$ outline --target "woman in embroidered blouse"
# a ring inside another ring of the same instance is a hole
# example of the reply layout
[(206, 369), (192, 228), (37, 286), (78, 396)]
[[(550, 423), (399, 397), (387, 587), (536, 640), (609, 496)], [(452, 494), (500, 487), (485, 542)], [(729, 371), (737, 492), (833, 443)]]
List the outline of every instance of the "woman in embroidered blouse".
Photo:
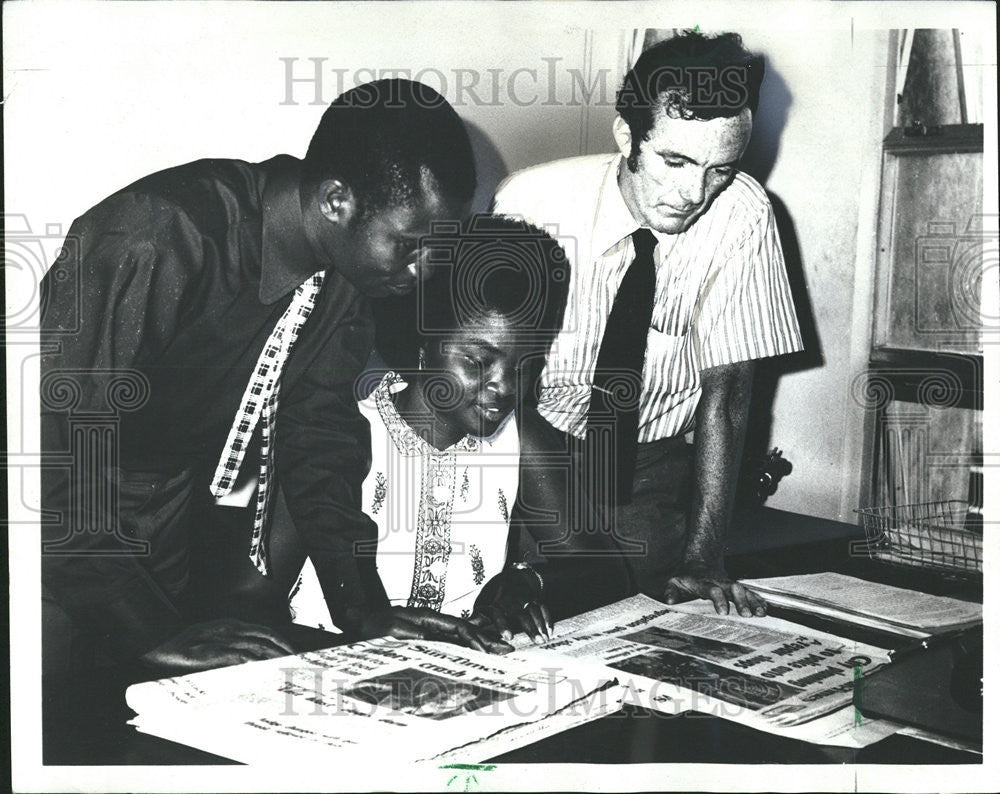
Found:
[[(432, 243), (449, 252), (448, 271), (426, 282), (420, 294), (419, 367), (404, 374), (389, 371), (360, 407), (372, 430), (372, 466), (363, 488), (363, 507), (378, 526), (377, 567), (392, 609), (386, 634), (454, 640), (486, 650), (506, 650), (511, 631), (523, 630), (538, 641), (552, 630), (547, 608), (541, 602), (541, 577), (523, 563), (506, 568), (510, 514), (517, 493), (519, 441), (514, 413), (515, 398), (542, 359), (560, 322), (569, 270), (562, 248), (548, 235), (520, 221), (478, 215), (457, 237)], [(330, 629), (334, 626), (309, 561), (290, 600), (296, 623)], [(467, 626), (443, 625), (431, 619), (430, 611), (468, 620)], [(487, 582), (491, 595), (489, 605), (475, 603)]]

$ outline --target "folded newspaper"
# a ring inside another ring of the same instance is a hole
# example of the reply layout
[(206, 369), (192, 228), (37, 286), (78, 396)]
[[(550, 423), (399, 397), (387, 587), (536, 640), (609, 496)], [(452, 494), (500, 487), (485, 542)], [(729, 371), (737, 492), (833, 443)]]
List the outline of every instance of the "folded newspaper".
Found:
[(829, 635), (773, 617), (751, 618), (717, 615), (708, 601), (672, 606), (639, 595), (561, 622), (556, 627), (556, 638), (536, 648), (519, 636), (515, 656), (526, 661), (578, 659), (610, 666), (626, 689), (624, 702), (670, 713), (692, 710), (708, 713), (774, 734), (816, 743), (861, 747), (894, 733), (899, 726), (862, 717), (851, 705), (856, 680), (890, 661), (886, 650)]
[(978, 625), (982, 623), (982, 604), (924, 593), (869, 581), (833, 572), (742, 580), (773, 605), (824, 616), (900, 635), (921, 638), (933, 633)]
[(851, 704), (855, 681), (888, 661), (886, 650), (842, 639), (771, 617), (749, 619), (716, 615), (708, 602), (669, 606), (639, 595), (558, 623), (554, 639), (536, 648), (521, 634), (514, 640), (519, 649), (509, 656), (492, 656), (445, 643), (387, 638), (133, 685), (126, 692), (127, 703), (139, 715), (131, 722), (141, 731), (247, 763), (312, 762), (335, 755), (338, 761), (369, 758), (387, 744), (402, 762), (476, 763), (616, 711), (626, 703), (674, 715), (695, 709), (774, 734), (817, 743), (861, 747), (892, 734), (899, 726), (862, 717)]
[(391, 745), (394, 758), (404, 762), (471, 763), (486, 759), (621, 709), (622, 690), (608, 671), (571, 661), (541, 666), (434, 641), (381, 639), (132, 685), (126, 692), (126, 702), (139, 715), (131, 722), (138, 730), (245, 763), (315, 762), (335, 755), (338, 761), (367, 758)]

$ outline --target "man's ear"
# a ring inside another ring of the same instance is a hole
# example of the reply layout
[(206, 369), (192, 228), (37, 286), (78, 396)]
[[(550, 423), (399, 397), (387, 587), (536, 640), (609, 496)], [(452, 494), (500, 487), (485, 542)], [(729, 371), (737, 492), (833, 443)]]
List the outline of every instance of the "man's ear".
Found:
[(620, 115), (616, 115), (612, 128), (612, 131), (615, 142), (623, 156), (629, 157), (631, 151), (632, 137), (630, 129), (627, 122)]
[(323, 181), (318, 188), (318, 204), (321, 214), (329, 221), (346, 228), (357, 212), (357, 200), (349, 186), (337, 179), (329, 179)]

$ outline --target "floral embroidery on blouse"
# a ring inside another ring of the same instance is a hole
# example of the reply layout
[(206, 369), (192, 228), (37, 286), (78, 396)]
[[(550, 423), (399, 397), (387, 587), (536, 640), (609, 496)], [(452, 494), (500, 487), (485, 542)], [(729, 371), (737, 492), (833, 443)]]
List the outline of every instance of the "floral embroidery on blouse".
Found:
[(498, 489), (498, 505), (502, 516), (505, 523), (509, 524), (509, 514), (507, 500), (505, 495), (502, 489)]
[(391, 399), (391, 386), (405, 382), (399, 375), (390, 371), (385, 375), (374, 393), (376, 407), (396, 448), (401, 454), (409, 456), (453, 453), (458, 452), (479, 452), (482, 446), (483, 440), (467, 435), (445, 450), (437, 450), (415, 432), (398, 413)]
[(424, 607), (440, 611), (444, 601), (447, 570), (451, 549), (451, 526), (455, 492), (457, 451), (478, 452), (482, 444), (480, 440), (467, 435), (446, 450), (438, 450), (421, 438), (399, 415), (391, 398), (390, 387), (403, 381), (395, 372), (388, 372), (375, 391), (376, 407), (397, 450), (404, 455), (420, 457), (420, 502), (418, 511), (413, 574), (408, 607)]
[(473, 577), (475, 585), (482, 585), (485, 580), (485, 572), (484, 565), (481, 553), (476, 545), (470, 544), (469, 548), (470, 554), (470, 561), (473, 572)]
[(463, 502), (467, 502), (470, 485), (468, 466), (466, 466), (463, 473), (462, 482), (460, 488), (460, 496)]
[(381, 472), (376, 473), (375, 490), (373, 497), (372, 510), (372, 514), (375, 515), (379, 512), (383, 505), (387, 494), (387, 483), (385, 475)]

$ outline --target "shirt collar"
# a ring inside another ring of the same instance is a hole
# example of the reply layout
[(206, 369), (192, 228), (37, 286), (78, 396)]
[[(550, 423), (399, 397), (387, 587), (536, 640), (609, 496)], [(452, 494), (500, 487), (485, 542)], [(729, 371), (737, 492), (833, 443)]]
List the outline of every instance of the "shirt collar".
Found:
[(272, 304), (295, 289), (316, 272), (325, 269), (316, 262), (306, 237), (299, 190), (301, 161), (288, 155), (279, 155), (262, 164), (266, 175), (262, 198), (262, 214), (263, 218), (261, 268), (259, 299), (266, 305)]
[(376, 388), (374, 395), (376, 406), (390, 436), (400, 454), (409, 456), (424, 455), (439, 455), (455, 452), (476, 452), (481, 448), (482, 440), (470, 435), (465, 436), (444, 450), (437, 450), (415, 432), (399, 414), (391, 398), (392, 393), (407, 387), (405, 381), (393, 371), (388, 371)]
[(593, 238), (594, 253), (600, 256), (629, 236), (641, 225), (635, 220), (626, 204), (617, 180), (617, 173), (623, 158), (619, 153), (609, 165), (601, 187), (599, 202), (595, 219)]

